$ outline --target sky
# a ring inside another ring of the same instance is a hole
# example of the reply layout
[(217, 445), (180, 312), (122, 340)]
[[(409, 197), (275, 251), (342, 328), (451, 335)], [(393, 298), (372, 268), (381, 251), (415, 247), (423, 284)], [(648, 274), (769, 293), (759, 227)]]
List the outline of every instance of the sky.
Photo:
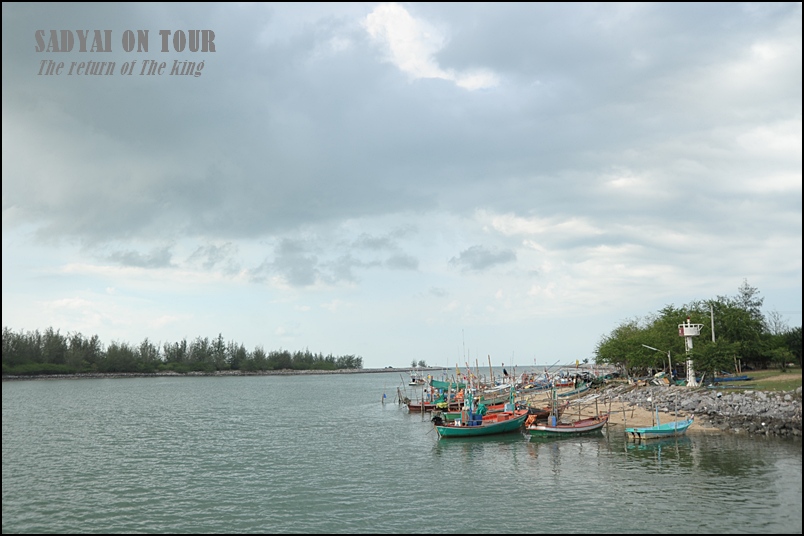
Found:
[(623, 322), (696, 301), (736, 295), (745, 282), (759, 291), (765, 314), (776, 313), (791, 327), (802, 326), (802, 12), (800, 3), (402, 3), (84, 4), (2, 3), (2, 326), (13, 331), (55, 330), (137, 345), (146, 338), (157, 344), (221, 336), (244, 347), (361, 356), (365, 368), (403, 367), (422, 360), (429, 365), (548, 364), (593, 358), (597, 344)]

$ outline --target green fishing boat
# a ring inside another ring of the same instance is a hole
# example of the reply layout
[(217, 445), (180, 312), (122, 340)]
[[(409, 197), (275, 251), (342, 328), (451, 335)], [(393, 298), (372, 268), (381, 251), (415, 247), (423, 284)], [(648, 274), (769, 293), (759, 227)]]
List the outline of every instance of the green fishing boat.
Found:
[(438, 416), (433, 416), (433, 422), (439, 438), (452, 438), (473, 437), (513, 432), (520, 430), (529, 414), (528, 408), (516, 409), (514, 402), (514, 388), (510, 395), (510, 410), (482, 415), (476, 411), (478, 410), (470, 391), (459, 419), (449, 422)]

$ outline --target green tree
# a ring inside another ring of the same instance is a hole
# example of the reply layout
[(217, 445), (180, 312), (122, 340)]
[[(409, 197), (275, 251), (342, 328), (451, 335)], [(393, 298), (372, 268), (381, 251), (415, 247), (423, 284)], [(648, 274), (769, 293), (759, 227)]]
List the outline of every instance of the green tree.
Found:
[(802, 360), (802, 327), (797, 327), (785, 333), (785, 338), (786, 346), (790, 351), (793, 357), (795, 363), (797, 363), (800, 367)]
[(42, 348), (43, 362), (57, 364), (65, 364), (66, 362), (68, 347), (67, 339), (60, 334), (58, 330), (54, 331), (51, 326), (45, 330), (42, 342)]
[(231, 367), (227, 360), (226, 345), (221, 333), (212, 343), (212, 355), (213, 361), (217, 370), (225, 370)]
[(141, 364), (144, 371), (152, 372), (157, 370), (162, 361), (159, 349), (157, 346), (150, 342), (148, 338), (145, 338), (139, 345), (137, 353), (137, 358)]
[[(716, 372), (732, 369), (736, 361), (755, 368), (766, 368), (768, 364), (777, 362), (784, 353), (777, 349), (788, 349), (793, 362), (801, 362), (801, 327), (787, 331), (779, 315), (771, 313), (766, 320), (761, 313), (762, 300), (757, 289), (744, 281), (735, 297), (718, 296), (715, 300), (693, 302), (680, 309), (669, 305), (643, 321), (626, 321), (618, 326), (598, 343), (595, 353), (597, 362), (624, 366), (629, 372), (642, 374), (655, 368), (663, 368), (661, 352), (652, 352), (640, 346), (645, 345), (671, 353), (674, 365), (690, 356), (697, 372)], [(692, 352), (687, 355), (683, 337), (679, 336), (677, 326), (685, 322), (688, 317), (693, 324), (702, 324), (700, 336), (695, 338)]]

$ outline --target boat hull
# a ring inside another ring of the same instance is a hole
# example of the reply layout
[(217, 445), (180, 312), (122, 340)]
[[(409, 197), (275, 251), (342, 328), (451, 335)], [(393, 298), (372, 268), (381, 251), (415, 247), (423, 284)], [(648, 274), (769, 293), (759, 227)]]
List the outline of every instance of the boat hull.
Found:
[(554, 425), (547, 423), (537, 423), (526, 427), (526, 431), (530, 436), (541, 437), (566, 437), (599, 432), (608, 422), (608, 415), (603, 415), (599, 417), (586, 419), (569, 423), (557, 423)]
[(689, 427), (694, 423), (694, 416), (684, 421), (678, 421), (671, 423), (667, 423), (656, 426), (648, 427), (633, 427), (625, 429), (628, 438), (640, 440), (643, 439), (654, 439), (672, 437), (684, 435)]
[(562, 398), (566, 399), (575, 397), (589, 390), (590, 388), (589, 384), (585, 384), (569, 391), (559, 392), (556, 394), (557, 398)]

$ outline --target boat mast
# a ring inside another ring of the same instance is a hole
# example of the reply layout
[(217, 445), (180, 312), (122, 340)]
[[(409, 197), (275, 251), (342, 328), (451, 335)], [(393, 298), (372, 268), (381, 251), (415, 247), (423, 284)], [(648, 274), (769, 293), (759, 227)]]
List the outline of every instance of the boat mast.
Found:
[(487, 354), (489, 364), (490, 374), (490, 379), (489, 386), (493, 386), (495, 385), (493, 371), (492, 365), (490, 357), (490, 354)]

